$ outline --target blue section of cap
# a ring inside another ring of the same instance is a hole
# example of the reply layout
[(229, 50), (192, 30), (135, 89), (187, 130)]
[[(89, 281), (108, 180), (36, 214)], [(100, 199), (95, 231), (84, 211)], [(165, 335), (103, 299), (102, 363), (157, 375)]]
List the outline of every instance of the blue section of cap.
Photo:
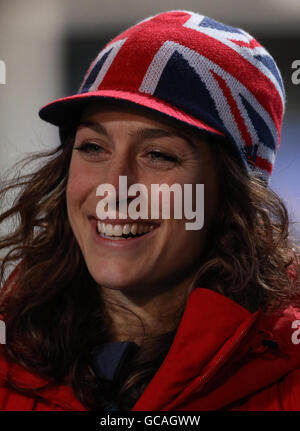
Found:
[(226, 31), (231, 33), (235, 33), (244, 34), (239, 29), (223, 24), (208, 17), (205, 17), (201, 22), (200, 26), (202, 27), (206, 27), (223, 31)]
[(208, 125), (228, 135), (227, 129), (225, 128), (216, 108), (215, 103), (208, 90), (205, 84), (195, 70), (183, 56), (176, 50), (170, 58), (161, 75), (153, 96), (165, 101), (194, 116), (199, 118)]
[(263, 55), (265, 56), (259, 55), (255, 55), (254, 58), (258, 60), (266, 66), (272, 73), (276, 79), (281, 88), (283, 92), (285, 91), (284, 88), (283, 84), (282, 79), (276, 67), (274, 60), (268, 55)]
[(255, 124), (255, 129), (259, 139), (259, 141), (272, 150), (275, 151), (276, 147), (276, 142), (275, 142), (272, 134), (269, 128), (265, 122), (262, 118), (253, 108), (241, 94), (240, 96), (243, 104), (248, 113), (249, 117), (253, 124)]
[(93, 68), (90, 72), (82, 89), (80, 93), (84, 93), (89, 91), (89, 89), (94, 82), (98, 75), (98, 74), (107, 58), (112, 49), (112, 48), (102, 56), (96, 63)]
[(118, 376), (121, 370), (125, 360), (128, 354), (133, 348), (138, 346), (133, 342), (127, 341), (129, 342), (112, 342), (104, 343), (100, 346), (96, 346), (93, 351), (93, 360), (95, 372), (97, 373), (98, 377), (103, 378), (110, 381), (114, 381)]

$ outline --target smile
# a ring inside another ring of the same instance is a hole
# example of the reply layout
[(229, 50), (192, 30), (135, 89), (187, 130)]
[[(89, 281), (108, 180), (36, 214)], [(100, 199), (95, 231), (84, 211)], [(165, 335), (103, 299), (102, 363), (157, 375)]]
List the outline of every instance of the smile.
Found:
[(135, 237), (141, 236), (151, 231), (155, 228), (155, 224), (145, 223), (134, 223), (130, 224), (128, 223), (123, 225), (119, 224), (113, 225), (109, 223), (105, 223), (98, 220), (97, 223), (97, 230), (100, 236), (111, 239), (116, 240), (122, 240), (129, 239)]

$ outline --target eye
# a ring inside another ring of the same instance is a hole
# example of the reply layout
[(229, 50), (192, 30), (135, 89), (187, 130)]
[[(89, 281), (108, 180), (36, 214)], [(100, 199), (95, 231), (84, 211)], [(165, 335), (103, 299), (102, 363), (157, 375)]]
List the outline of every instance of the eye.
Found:
[(83, 142), (82, 144), (78, 146), (73, 148), (73, 150), (76, 150), (85, 154), (93, 157), (98, 155), (103, 152), (103, 148), (99, 145), (95, 143), (91, 142)]
[(158, 162), (165, 162), (178, 163), (179, 161), (177, 157), (165, 154), (160, 151), (158, 151), (152, 150), (154, 151), (150, 151), (147, 155), (149, 155), (151, 160), (151, 161)]

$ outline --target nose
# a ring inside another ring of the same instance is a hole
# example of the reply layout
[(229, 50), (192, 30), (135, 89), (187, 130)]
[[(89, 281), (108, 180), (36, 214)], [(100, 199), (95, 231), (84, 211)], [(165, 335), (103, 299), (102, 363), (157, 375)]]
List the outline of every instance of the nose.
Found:
[[(128, 196), (128, 189), (131, 184), (138, 182), (137, 177), (137, 167), (134, 159), (132, 155), (125, 150), (115, 154), (112, 158), (103, 169), (103, 175), (101, 175), (101, 184), (106, 183), (111, 185), (114, 189), (116, 196), (116, 201), (117, 205), (122, 198), (122, 194), (126, 192), (126, 196)], [(133, 197), (126, 197), (129, 201), (133, 199)], [(108, 192), (108, 199), (110, 196), (110, 192)]]

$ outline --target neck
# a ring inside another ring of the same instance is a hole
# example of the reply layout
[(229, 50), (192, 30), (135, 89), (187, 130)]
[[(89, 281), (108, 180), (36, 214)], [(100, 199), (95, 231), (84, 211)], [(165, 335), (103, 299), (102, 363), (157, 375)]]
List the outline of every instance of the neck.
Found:
[(165, 287), (160, 290), (156, 288), (156, 294), (150, 293), (146, 294), (143, 290), (133, 292), (128, 289), (122, 290), (100, 286), (100, 290), (110, 322), (111, 336), (111, 341), (133, 341), (140, 345), (143, 341), (145, 337), (151, 337), (158, 336), (176, 329), (182, 316), (182, 312), (185, 306), (189, 292), (191, 280), (186, 280), (185, 282), (167, 289)]

